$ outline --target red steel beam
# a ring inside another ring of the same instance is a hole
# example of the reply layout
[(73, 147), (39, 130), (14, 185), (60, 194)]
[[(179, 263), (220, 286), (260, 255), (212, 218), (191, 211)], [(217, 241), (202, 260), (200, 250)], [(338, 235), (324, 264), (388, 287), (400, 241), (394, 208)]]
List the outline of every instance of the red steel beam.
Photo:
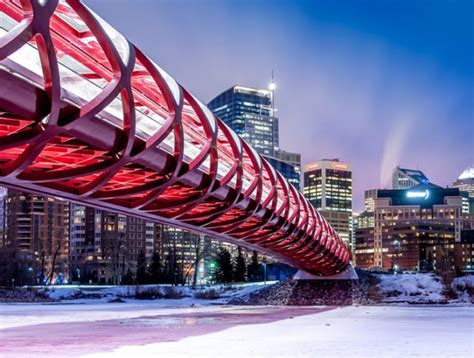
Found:
[(339, 236), (305, 198), (244, 141), (240, 138), (191, 94), (125, 38), (78, 0), (47, 1), (41, 0), (11, 0), (0, 2), (0, 183), (8, 187), (64, 198), (76, 202), (168, 224), (198, 232), (272, 256), (295, 267), (314, 274), (331, 275), (343, 271), (350, 263), (351, 253)]

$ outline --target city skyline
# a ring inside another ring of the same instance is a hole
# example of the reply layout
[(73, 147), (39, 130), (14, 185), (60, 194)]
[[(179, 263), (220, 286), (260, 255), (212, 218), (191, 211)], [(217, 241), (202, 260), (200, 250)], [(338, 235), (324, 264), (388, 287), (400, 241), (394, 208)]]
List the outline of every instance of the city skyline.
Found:
[(474, 0), (0, 0), (0, 273), (0, 343), (2, 358), (33, 357), (191, 357), (286, 357), (473, 356), (474, 277)]
[[(421, 169), (436, 183), (442, 186), (450, 185), (464, 169), (473, 163), (472, 119), (473, 35), (468, 26), (472, 21), (472, 4), (458, 2), (447, 7), (440, 2), (418, 5), (366, 2), (361, 7), (351, 3), (325, 4), (318, 2), (281, 3), (279, 7), (269, 7), (263, 2), (202, 2), (198, 5), (188, 1), (181, 1), (181, 7), (167, 1), (143, 2), (136, 6), (120, 1), (111, 9), (109, 1), (85, 1), (90, 7), (142, 48), (205, 103), (222, 91), (236, 84), (266, 88), (274, 68), (277, 85), (276, 96), (277, 115), (280, 119), (281, 147), (302, 153), (303, 164), (327, 157), (337, 157), (352, 164), (354, 173), (354, 210), (362, 209), (363, 191), (367, 189), (389, 187), (392, 170), (397, 165)], [(143, 37), (144, 23), (150, 36)], [(127, 21), (123, 21), (124, 14), (131, 14)], [(447, 25), (439, 28), (440, 21)], [(199, 36), (193, 30), (199, 28)]]

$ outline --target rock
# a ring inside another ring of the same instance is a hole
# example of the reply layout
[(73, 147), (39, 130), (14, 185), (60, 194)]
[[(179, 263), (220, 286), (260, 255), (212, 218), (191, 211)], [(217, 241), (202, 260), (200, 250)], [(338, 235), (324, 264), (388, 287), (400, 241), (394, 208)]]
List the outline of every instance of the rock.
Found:
[(296, 280), (290, 279), (262, 288), (242, 297), (233, 297), (226, 303), (237, 305), (281, 305), (296, 306), (323, 305), (342, 306), (356, 304), (371, 304), (378, 303), (378, 298), (377, 279), (366, 273), (359, 274), (359, 280)]
[(22, 288), (18, 288), (0, 288), (0, 302), (22, 302), (26, 303), (35, 302), (54, 302), (55, 300), (48, 297), (48, 295), (41, 291), (34, 289)]

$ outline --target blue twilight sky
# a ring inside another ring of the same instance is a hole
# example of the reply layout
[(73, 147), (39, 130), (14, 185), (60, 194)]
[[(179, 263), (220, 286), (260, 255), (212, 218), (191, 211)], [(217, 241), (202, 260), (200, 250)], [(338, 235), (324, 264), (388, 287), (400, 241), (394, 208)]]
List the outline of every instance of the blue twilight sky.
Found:
[(397, 165), (422, 169), (433, 182), (443, 186), (450, 185), (465, 168), (474, 162), (474, 1), (401, 0), (345, 1), (313, 1), (147, 0), (84, 0), (88, 5), (152, 58), (205, 103), (219, 93), (235, 84), (260, 87), (266, 87), (274, 70), (278, 88), (275, 97), (280, 119), (280, 148), (287, 150), (301, 152), (305, 163), (324, 158), (339, 158), (353, 166), (355, 210), (361, 209), (364, 189), (390, 186), (391, 169)]

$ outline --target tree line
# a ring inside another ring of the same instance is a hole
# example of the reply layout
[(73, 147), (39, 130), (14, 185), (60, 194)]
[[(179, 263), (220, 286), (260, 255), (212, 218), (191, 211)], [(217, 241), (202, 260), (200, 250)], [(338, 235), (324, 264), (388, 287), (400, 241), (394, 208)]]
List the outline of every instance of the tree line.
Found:
[[(224, 248), (219, 248), (214, 256), (209, 261), (205, 263), (207, 274), (207, 281), (214, 283), (231, 283), (254, 282), (264, 280), (264, 270), (263, 266), (260, 262), (258, 254), (253, 251), (249, 264), (242, 249), (238, 247), (236, 257), (232, 257), (230, 251)], [(199, 283), (197, 273), (198, 259), (193, 268), (193, 275), (188, 275), (184, 272), (179, 272), (179, 265), (173, 264), (173, 260), (169, 258), (163, 260), (158, 251), (154, 253), (150, 262), (147, 263), (144, 252), (141, 252), (137, 260), (136, 272), (134, 272), (129, 268), (121, 283), (124, 284), (173, 284), (177, 285), (181, 284), (190, 283), (195, 286)]]

